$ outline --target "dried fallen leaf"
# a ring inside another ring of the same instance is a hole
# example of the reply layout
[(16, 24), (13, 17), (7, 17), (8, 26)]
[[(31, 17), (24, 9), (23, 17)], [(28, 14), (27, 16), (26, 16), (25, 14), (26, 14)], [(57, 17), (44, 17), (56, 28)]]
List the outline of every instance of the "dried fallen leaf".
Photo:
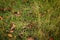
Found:
[(30, 37), (26, 40), (35, 40), (31, 37)]
[(10, 30), (10, 33), (13, 33), (14, 31), (15, 30)]
[(13, 21), (11, 24), (11, 30), (15, 29), (16, 26)]
[(6, 9), (8, 8), (4, 8), (4, 11), (8, 10)]
[(13, 34), (8, 34), (8, 38), (9, 36), (11, 39), (12, 35)]
[(14, 15), (18, 17), (22, 14), (18, 11), (19, 12), (14, 12)]
[(0, 16), (0, 20), (3, 20), (2, 16)]
[(34, 26), (35, 23), (33, 22), (31, 22), (28, 26), (30, 29)]
[(11, 7), (8, 7), (4, 8), (4, 11), (11, 11), (13, 9)]
[(18, 37), (22, 40), (23, 36), (23, 33), (19, 33)]
[(50, 37), (49, 40), (54, 40), (54, 38), (52, 37)]
[(0, 8), (0, 11), (4, 11), (4, 8)]

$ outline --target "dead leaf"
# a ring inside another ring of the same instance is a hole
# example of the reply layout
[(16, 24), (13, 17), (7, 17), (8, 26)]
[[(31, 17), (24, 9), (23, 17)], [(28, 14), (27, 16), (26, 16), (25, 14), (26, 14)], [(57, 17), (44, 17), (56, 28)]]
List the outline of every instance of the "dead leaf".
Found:
[(50, 37), (49, 40), (54, 40), (54, 38), (52, 37)]
[(0, 16), (0, 20), (3, 20), (2, 16)]
[(10, 33), (13, 33), (14, 31), (15, 30), (10, 30)]
[(15, 29), (16, 26), (13, 21), (11, 24), (11, 30)]
[(0, 11), (4, 11), (4, 8), (0, 8)]
[(19, 33), (18, 37), (22, 40), (23, 36), (23, 32), (21, 33)]
[(30, 29), (34, 26), (35, 23), (33, 22), (31, 22), (28, 26)]
[(13, 9), (11, 7), (8, 7), (4, 8), (4, 11), (11, 11)]
[(19, 12), (14, 12), (14, 15), (18, 17), (22, 14), (18, 11)]
[(9, 36), (11, 39), (12, 35), (13, 34), (8, 34), (8, 38)]
[(34, 38), (30, 37), (26, 40), (34, 40)]

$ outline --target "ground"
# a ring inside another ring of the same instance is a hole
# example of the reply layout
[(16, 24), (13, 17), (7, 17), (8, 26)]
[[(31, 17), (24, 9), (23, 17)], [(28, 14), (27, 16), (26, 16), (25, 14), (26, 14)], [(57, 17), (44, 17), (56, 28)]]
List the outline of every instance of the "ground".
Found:
[(60, 0), (0, 0), (0, 40), (60, 40)]

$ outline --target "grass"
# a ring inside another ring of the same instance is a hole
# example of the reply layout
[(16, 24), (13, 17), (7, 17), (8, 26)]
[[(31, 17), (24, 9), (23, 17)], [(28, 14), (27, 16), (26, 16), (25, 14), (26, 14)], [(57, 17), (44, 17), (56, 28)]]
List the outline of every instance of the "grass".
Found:
[[(31, 37), (35, 40), (60, 40), (60, 35), (59, 37), (60, 33), (60, 0), (0, 0), (0, 40), (29, 40), (28, 38)], [(31, 38), (30, 40), (33, 40)]]

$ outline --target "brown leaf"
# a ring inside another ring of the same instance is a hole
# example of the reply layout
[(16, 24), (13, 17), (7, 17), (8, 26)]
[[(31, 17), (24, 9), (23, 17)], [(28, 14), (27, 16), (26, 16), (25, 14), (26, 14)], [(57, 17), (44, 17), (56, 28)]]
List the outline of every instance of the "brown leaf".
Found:
[(2, 16), (0, 16), (0, 20), (3, 20)]
[(13, 34), (8, 34), (8, 38), (9, 36), (11, 39), (12, 35)]
[(0, 11), (4, 11), (4, 8), (0, 8)]
[(16, 26), (13, 21), (11, 24), (11, 30), (15, 29)]
[(30, 37), (26, 40), (35, 40), (31, 37)]
[(50, 37), (49, 40), (54, 40), (54, 38), (52, 37)]
[(11, 11), (12, 9), (10, 6), (9, 7), (5, 7), (4, 10), (4, 11), (8, 10), (6, 11)]
[(13, 33), (14, 31), (15, 30), (10, 30), (10, 33)]
[(14, 12), (14, 15), (19, 17), (21, 14), (19, 11), (18, 12)]
[(28, 26), (30, 29), (35, 25), (34, 21), (33, 23), (32, 21)]

